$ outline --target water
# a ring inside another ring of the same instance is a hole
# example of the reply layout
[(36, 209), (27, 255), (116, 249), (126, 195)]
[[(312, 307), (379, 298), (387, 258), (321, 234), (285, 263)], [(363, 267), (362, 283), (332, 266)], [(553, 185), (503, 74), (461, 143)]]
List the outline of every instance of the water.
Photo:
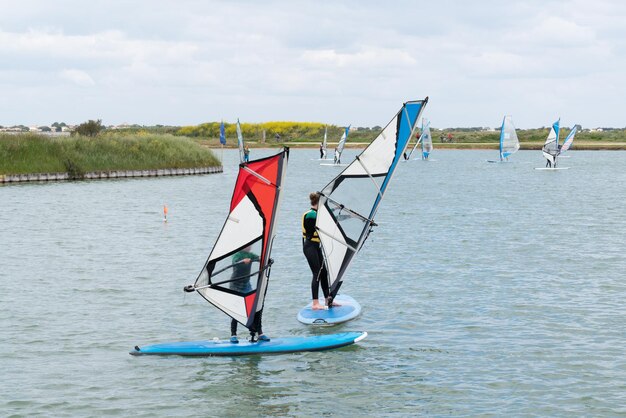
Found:
[[(133, 345), (228, 336), (229, 320), (197, 295), (184, 295), (182, 287), (194, 281), (224, 221), (236, 174), (236, 151), (224, 151), (225, 172), (221, 175), (0, 186), (0, 371), (0, 416), (80, 416), (127, 415), (146, 416), (385, 416), (440, 415), (626, 416), (626, 260), (625, 253), (626, 152), (575, 152), (559, 163), (572, 169), (558, 172), (535, 171), (544, 164), (539, 152), (518, 152), (509, 164), (486, 164), (496, 151), (434, 151), (431, 162), (401, 163), (379, 212), (377, 227), (347, 274), (343, 290), (362, 303), (362, 317), (335, 328), (311, 329), (295, 321), (297, 311), (309, 301), (310, 274), (300, 247), (300, 216), (308, 207), (308, 192), (320, 189), (339, 169), (317, 165), (316, 150), (292, 150), (273, 256), (275, 260), (264, 315), (264, 330), (271, 336), (307, 335), (348, 330), (367, 330), (370, 336), (358, 345), (327, 352), (240, 358), (133, 357), (127, 354)], [(169, 223), (162, 223), (162, 204), (169, 205)], [(253, 157), (272, 152), (253, 149)], [(356, 153), (347, 149), (346, 162)]]

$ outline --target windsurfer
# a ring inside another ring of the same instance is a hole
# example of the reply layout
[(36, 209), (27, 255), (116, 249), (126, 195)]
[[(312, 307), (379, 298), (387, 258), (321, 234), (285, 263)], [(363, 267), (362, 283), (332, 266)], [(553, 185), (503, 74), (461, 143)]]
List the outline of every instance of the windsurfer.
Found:
[(337, 148), (335, 148), (334, 153), (334, 164), (340, 164), (340, 154)]
[[(251, 251), (251, 246), (248, 246), (233, 255), (232, 260), (233, 270), (231, 276), (230, 289), (240, 293), (248, 293), (253, 290), (250, 282), (252, 262), (259, 261), (259, 256)], [(258, 340), (263, 341), (267, 341), (271, 340), (267, 336), (263, 335), (261, 322), (262, 310), (256, 313), (253, 326), (250, 330), (251, 336), (251, 341), (255, 341), (255, 332), (258, 332)], [(231, 334), (230, 343), (238, 343), (237, 330), (238, 323), (235, 319), (231, 319)]]
[(244, 148), (244, 162), (248, 163), (249, 162), (249, 158), (250, 152), (249, 147), (246, 145)]
[[(303, 214), (302, 221), (303, 247), (303, 252), (306, 258), (312, 273), (311, 292), (312, 290), (312, 309), (315, 310), (325, 309), (325, 307), (319, 303), (319, 290), (320, 284), (328, 306), (329, 296), (329, 290), (327, 272), (323, 261), (323, 257), (320, 245), (320, 240), (315, 226), (317, 217), (317, 212), (320, 194), (315, 192), (309, 194), (311, 208)], [(333, 302), (331, 306), (340, 306)]]
[(323, 159), (324, 157), (324, 150), (325, 152), (323, 144), (321, 142), (319, 150), (320, 152), (320, 159)]

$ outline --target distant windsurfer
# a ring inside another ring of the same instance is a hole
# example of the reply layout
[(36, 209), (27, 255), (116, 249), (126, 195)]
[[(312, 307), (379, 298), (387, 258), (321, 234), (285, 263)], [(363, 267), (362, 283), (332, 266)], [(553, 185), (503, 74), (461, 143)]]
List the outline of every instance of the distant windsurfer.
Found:
[(246, 145), (244, 148), (244, 162), (248, 163), (249, 162), (249, 158), (250, 152), (249, 147)]
[(320, 159), (324, 159), (325, 150), (324, 149), (323, 143), (321, 143), (320, 146), (319, 150), (320, 152)]
[[(231, 276), (230, 289), (240, 293), (246, 294), (253, 290), (250, 282), (252, 262), (259, 261), (259, 256), (251, 252), (251, 246), (248, 246), (233, 255), (232, 260), (233, 270)], [(251, 342), (262, 341), (271, 341), (268, 337), (263, 334), (262, 329), (262, 310), (255, 313), (254, 325), (250, 328)], [(238, 323), (235, 319), (231, 319), (231, 334), (230, 343), (238, 343), (237, 330)]]
[(335, 148), (334, 153), (334, 164), (340, 164), (340, 154), (337, 148)]
[[(312, 273), (311, 292), (312, 290), (312, 310), (318, 310), (326, 308), (319, 303), (319, 287), (321, 286), (327, 305), (329, 301), (329, 289), (327, 272), (324, 263), (318, 233), (315, 227), (316, 223), (318, 205), (320, 196), (319, 193), (314, 192), (309, 195), (311, 207), (308, 211), (303, 214), (302, 221), (303, 251)], [(340, 306), (337, 304), (332, 302), (332, 306)]]

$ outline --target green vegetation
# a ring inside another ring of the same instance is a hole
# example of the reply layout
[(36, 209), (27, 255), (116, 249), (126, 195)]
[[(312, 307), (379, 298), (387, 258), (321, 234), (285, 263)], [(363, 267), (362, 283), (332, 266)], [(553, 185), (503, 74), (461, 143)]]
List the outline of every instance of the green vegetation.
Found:
[[(295, 146), (321, 142), (324, 134), (324, 128), (328, 125), (328, 142), (337, 143), (342, 134), (344, 127), (319, 123), (303, 122), (267, 122), (258, 124), (246, 123), (241, 124), (243, 136), (247, 143), (261, 143), (265, 132), (265, 146), (281, 145), (285, 143)], [(446, 148), (490, 148), (499, 142), (499, 130), (490, 131), (482, 128), (462, 128), (430, 129), (435, 145), (439, 144)], [(616, 129), (606, 128), (601, 131), (582, 131), (577, 134), (574, 149), (583, 149), (581, 144), (586, 144), (587, 149), (593, 149), (594, 143), (604, 149), (623, 149), (626, 142), (626, 129)], [(197, 138), (206, 146), (219, 146), (219, 122), (212, 122), (194, 126), (188, 126), (178, 129), (175, 134)], [(533, 148), (544, 142), (549, 132), (549, 128), (517, 130), (518, 136), (523, 148)], [(347, 143), (359, 144), (371, 142), (380, 132), (381, 127), (377, 126), (371, 128), (356, 127), (351, 130)], [(227, 146), (236, 146), (236, 129), (235, 124), (225, 124)], [(566, 127), (562, 127), (560, 135), (562, 139), (569, 133), (570, 129)], [(280, 139), (276, 141), (276, 134), (280, 135)], [(609, 147), (605, 142), (615, 144)]]
[(81, 124), (76, 127), (72, 133), (74, 135), (94, 137), (98, 135), (105, 128), (102, 124), (102, 122), (100, 119), (96, 121), (90, 120)]
[(119, 133), (111, 133), (90, 137), (79, 136), (67, 137), (53, 137), (31, 134), (0, 134), (0, 174), (13, 174), (59, 172), (69, 172), (74, 178), (80, 178), (83, 173), (93, 171), (131, 170), (170, 168), (184, 168), (217, 166), (222, 165), (212, 152), (191, 139), (169, 135), (140, 134), (130, 135)]
[[(327, 135), (330, 142), (338, 141), (346, 127), (310, 122), (266, 122), (257, 124), (249, 123), (241, 123), (242, 135), (247, 142), (262, 142), (264, 131), (267, 144), (281, 144), (287, 142), (302, 142), (321, 141), (326, 127), (328, 127)], [(175, 134), (200, 138), (208, 140), (211, 146), (219, 138), (220, 122), (212, 122), (194, 126), (181, 127)], [(377, 126), (373, 128), (358, 128), (351, 130), (349, 137), (353, 142), (371, 142), (379, 132), (381, 128)], [(224, 123), (227, 140), (230, 145), (236, 144), (236, 124)], [(276, 135), (280, 136), (278, 141)]]

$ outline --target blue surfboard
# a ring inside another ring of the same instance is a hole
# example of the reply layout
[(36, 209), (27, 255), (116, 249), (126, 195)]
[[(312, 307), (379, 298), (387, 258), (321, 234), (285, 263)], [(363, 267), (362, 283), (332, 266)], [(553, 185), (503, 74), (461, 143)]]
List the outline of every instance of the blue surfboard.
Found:
[(178, 342), (150, 345), (141, 347), (137, 346), (128, 354), (137, 356), (142, 355), (169, 355), (192, 356), (235, 356), (269, 354), (279, 354), (309, 351), (319, 351), (333, 349), (353, 344), (367, 337), (367, 332), (345, 332), (328, 335), (276, 338), (272, 338), (270, 342), (258, 342), (252, 343), (242, 340), (236, 345), (227, 340)]
[(357, 317), (361, 311), (361, 307), (359, 303), (351, 297), (347, 295), (342, 294), (335, 297), (335, 302), (341, 305), (329, 309), (319, 310), (312, 310), (312, 303), (310, 303), (299, 312), (297, 318), (301, 322), (308, 325), (333, 325), (348, 321)]

